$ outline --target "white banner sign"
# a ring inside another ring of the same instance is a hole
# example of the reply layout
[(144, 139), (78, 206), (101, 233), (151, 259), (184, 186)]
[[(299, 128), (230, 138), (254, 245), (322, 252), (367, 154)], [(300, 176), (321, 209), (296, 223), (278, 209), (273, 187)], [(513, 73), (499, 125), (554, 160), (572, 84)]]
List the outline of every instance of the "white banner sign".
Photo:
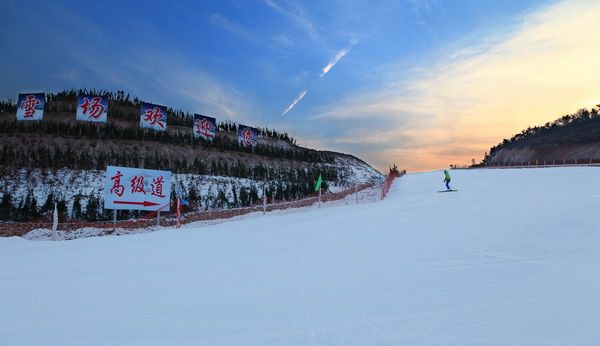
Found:
[(104, 209), (111, 209), (140, 210), (154, 211), (158, 210), (165, 211), (169, 211), (170, 207), (171, 181), (171, 171), (164, 171), (123, 167), (107, 166), (105, 182), (104, 201)]
[(45, 99), (45, 93), (33, 93), (31, 94), (19, 94), (17, 106), (17, 111), (16, 116), (17, 120), (42, 120), (44, 111)]
[(140, 127), (145, 128), (151, 129), (159, 131), (166, 131), (167, 121), (167, 111), (166, 107), (142, 102), (140, 104)]
[(107, 121), (108, 102), (108, 98), (104, 96), (96, 96), (92, 95), (78, 94), (78, 103), (76, 115), (76, 120), (81, 121), (99, 122), (106, 123)]

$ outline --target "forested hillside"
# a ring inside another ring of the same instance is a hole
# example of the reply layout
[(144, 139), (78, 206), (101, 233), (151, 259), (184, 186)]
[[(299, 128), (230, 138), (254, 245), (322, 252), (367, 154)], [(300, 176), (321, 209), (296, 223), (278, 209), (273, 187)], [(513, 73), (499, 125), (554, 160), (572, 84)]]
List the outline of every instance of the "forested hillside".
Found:
[(519, 163), (531, 161), (544, 161), (600, 160), (600, 104), (595, 108), (589, 109), (582, 109), (572, 114), (565, 115), (553, 121), (540, 126), (529, 127), (521, 132), (491, 148), (489, 153), (484, 156), (483, 164), (512, 163)]
[[(181, 179), (184, 191), (197, 207), (206, 209), (245, 206), (255, 202), (259, 191), (265, 183), (268, 197), (286, 200), (302, 198), (314, 192), (314, 183), (319, 175), (323, 176), (324, 186), (345, 186), (357, 180), (365, 180), (364, 176), (355, 176), (352, 165), (368, 167), (370, 179), (377, 179), (380, 174), (362, 161), (349, 155), (315, 150), (299, 147), (289, 134), (259, 126), (258, 144), (253, 148), (239, 146), (237, 139), (237, 124), (232, 122), (218, 123), (218, 131), (213, 141), (202, 140), (192, 135), (193, 115), (179, 110), (168, 109), (167, 131), (161, 132), (140, 128), (140, 100), (121, 91), (113, 92), (93, 90), (72, 90), (53, 94), (47, 94), (43, 121), (16, 121), (16, 105), (10, 101), (0, 102), (0, 190), (2, 197), (0, 204), (0, 217), (5, 220), (28, 220), (48, 213), (48, 208), (56, 201), (70, 218), (94, 220), (109, 217), (102, 209), (101, 184), (96, 184), (107, 165), (167, 170), (179, 175), (193, 175), (195, 179)], [(75, 121), (77, 93), (107, 96), (109, 100), (107, 124)], [(68, 176), (94, 177), (96, 189), (90, 191), (75, 178), (74, 192), (57, 188), (56, 182)], [(194, 182), (198, 184), (222, 184), (211, 190), (204, 186), (188, 186)], [(53, 177), (53, 182), (43, 182), (44, 177)], [(24, 190), (19, 187), (26, 182), (29, 188)], [(226, 184), (217, 177), (229, 178)], [(32, 185), (45, 192), (33, 191)], [(200, 177), (215, 177), (209, 181)]]

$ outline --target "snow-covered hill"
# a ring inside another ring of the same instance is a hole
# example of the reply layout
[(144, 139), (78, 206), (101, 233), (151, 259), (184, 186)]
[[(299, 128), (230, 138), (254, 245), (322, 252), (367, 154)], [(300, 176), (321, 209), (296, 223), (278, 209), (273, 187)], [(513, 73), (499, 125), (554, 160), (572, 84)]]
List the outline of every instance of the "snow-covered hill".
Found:
[[(99, 170), (79, 170), (65, 169), (55, 170), (33, 169), (19, 169), (0, 176), (0, 200), (6, 192), (10, 194), (12, 203), (15, 208), (22, 204), (27, 195), (31, 192), (39, 208), (44, 204), (49, 194), (53, 194), (54, 198), (66, 201), (67, 209), (70, 213), (75, 197), (79, 197), (83, 212), (85, 212), (88, 199), (92, 196), (98, 198), (103, 206), (103, 193), (105, 177), (105, 171)], [(190, 191), (193, 187), (199, 199), (198, 203), (205, 209), (221, 209), (234, 206), (239, 198), (239, 191), (243, 188), (249, 191), (255, 191), (259, 198), (262, 198), (262, 189), (264, 182), (251, 179), (231, 177), (193, 174), (174, 174), (172, 183), (180, 188), (185, 196), (189, 196)], [(339, 174), (339, 180), (335, 182), (327, 182), (329, 191), (337, 192), (355, 185), (375, 182), (382, 179), (382, 175), (369, 165), (351, 156), (337, 154), (334, 163), (322, 166), (334, 168)], [(281, 187), (277, 183), (286, 183), (286, 181), (276, 182), (270, 180), (267, 184), (271, 190)], [(221, 191), (225, 199), (224, 203), (218, 200)]]
[(442, 187), (441, 172), (410, 174), (396, 180), (386, 201), (267, 215), (211, 225), (187, 225), (181, 230), (170, 229), (124, 237), (91, 238), (64, 242), (34, 242), (14, 237), (0, 240), (0, 340), (6, 344), (176, 344), (223, 345), (595, 345), (600, 344), (600, 220), (596, 216), (600, 203), (597, 168), (513, 169), (451, 171), (457, 193), (437, 193)]

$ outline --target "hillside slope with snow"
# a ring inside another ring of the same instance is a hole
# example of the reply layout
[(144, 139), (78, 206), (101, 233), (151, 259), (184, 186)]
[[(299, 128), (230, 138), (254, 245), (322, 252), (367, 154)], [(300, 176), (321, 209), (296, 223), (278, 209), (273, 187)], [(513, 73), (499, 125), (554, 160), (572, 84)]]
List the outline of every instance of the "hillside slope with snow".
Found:
[(103, 237), (61, 242), (28, 241), (17, 237), (0, 239), (0, 340), (7, 344), (133, 344), (276, 345), (592, 345), (600, 344), (600, 220), (597, 216), (600, 199), (596, 167), (510, 170), (468, 170), (451, 172), (457, 193), (437, 193), (443, 186), (441, 172), (406, 175), (395, 182), (387, 199), (381, 202), (299, 211), (236, 220), (214, 225), (189, 225), (181, 230), (172, 229), (124, 237)]
[[(58, 170), (30, 169), (25, 169), (13, 170), (4, 174), (0, 175), (0, 201), (6, 193), (10, 194), (12, 203), (15, 208), (23, 204), (28, 193), (32, 193), (38, 207), (43, 206), (50, 193), (57, 199), (65, 201), (67, 209), (70, 213), (76, 196), (80, 199), (83, 212), (86, 212), (87, 203), (91, 196), (100, 200), (99, 206), (103, 205), (105, 178), (105, 170), (82, 170), (62, 169)], [(224, 209), (238, 207), (240, 188), (249, 191), (256, 191), (258, 198), (262, 199), (264, 181), (246, 178), (193, 174), (181, 174), (173, 173), (172, 184), (180, 188), (185, 197), (189, 196), (192, 189), (197, 196), (197, 204), (204, 209)], [(366, 163), (352, 156), (337, 153), (333, 163), (325, 163), (321, 165), (325, 169), (331, 169), (338, 172), (338, 179), (334, 181), (326, 181), (328, 192), (338, 192), (356, 185), (376, 183), (383, 179), (383, 175)], [(265, 183), (272, 193), (278, 189), (285, 189), (286, 184), (299, 182), (278, 180)], [(219, 199), (221, 192), (225, 199), (220, 206)]]

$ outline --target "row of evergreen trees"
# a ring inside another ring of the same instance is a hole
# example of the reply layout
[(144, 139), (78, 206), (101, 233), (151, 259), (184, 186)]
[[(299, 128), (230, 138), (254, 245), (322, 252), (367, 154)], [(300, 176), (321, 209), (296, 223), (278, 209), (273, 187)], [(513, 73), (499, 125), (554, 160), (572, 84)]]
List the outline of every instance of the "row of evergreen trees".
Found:
[[(84, 89), (72, 89), (63, 91), (56, 93), (46, 93), (46, 99), (45, 110), (46, 114), (61, 113), (70, 113), (74, 116), (76, 111), (78, 94), (89, 94), (107, 97), (109, 101), (108, 113), (109, 123), (111, 119), (125, 120), (139, 125), (139, 107), (141, 100), (136, 97), (132, 97), (123, 91), (112, 91), (82, 88)], [(167, 107), (168, 118), (168, 126), (184, 126), (190, 128), (190, 133), (193, 125), (193, 114)], [(280, 140), (295, 145), (297, 141), (286, 133), (281, 133), (275, 130), (261, 127), (259, 127), (259, 138)], [(218, 123), (218, 130), (225, 132), (237, 134), (238, 125), (234, 122), (227, 121)], [(8, 101), (0, 101), (0, 113), (15, 113), (17, 107), (16, 102)]]
[[(82, 196), (76, 196), (69, 209), (66, 199), (56, 197), (52, 192), (48, 195), (45, 201), (42, 205), (38, 205), (38, 201), (30, 190), (25, 197), (16, 205), (12, 194), (8, 192), (4, 193), (0, 202), (0, 220), (4, 221), (23, 222), (52, 222), (53, 212), (56, 205), (59, 218), (59, 222), (84, 221), (91, 221), (112, 220), (112, 210), (104, 210), (101, 204), (102, 200), (93, 196), (88, 196), (84, 207), (83, 208)], [(117, 219), (122, 220), (141, 216), (141, 211), (119, 211)]]
[[(328, 171), (336, 172), (337, 170), (324, 165), (309, 166), (299, 165), (295, 168), (275, 167), (258, 163), (250, 163), (240, 159), (228, 161), (216, 158), (210, 160), (195, 156), (193, 160), (156, 151), (144, 153), (140, 153), (134, 150), (129, 151), (87, 150), (83, 148), (62, 145), (54, 142), (42, 145), (34, 141), (29, 142), (19, 145), (8, 143), (0, 145), (0, 166), (7, 168), (73, 169), (78, 170), (102, 170), (107, 166), (143, 167), (149, 169), (169, 170), (175, 173), (210, 175), (252, 179), (256, 180), (293, 179), (291, 181), (304, 180), (307, 176), (314, 180), (320, 172), (330, 175)], [(338, 178), (335, 174), (332, 181), (338, 182)]]
[[(110, 221), (113, 217), (112, 211), (103, 209), (103, 199), (93, 196), (86, 196), (76, 195), (69, 204), (63, 197), (58, 196), (51, 192), (47, 196), (43, 204), (39, 203), (31, 189), (21, 201), (15, 201), (13, 195), (9, 192), (4, 193), (0, 202), (0, 220), (21, 222), (42, 221), (51, 222), (55, 203), (60, 217), (59, 222), (80, 221)], [(262, 203), (260, 189), (254, 183), (250, 187), (233, 184), (229, 187), (218, 186), (212, 194), (201, 195), (200, 191), (192, 184), (182, 197), (190, 203), (186, 210), (217, 210), (252, 206)], [(275, 181), (265, 182), (265, 194), (269, 203), (276, 201), (288, 201), (300, 199), (314, 194), (314, 181), (308, 178), (292, 182)], [(137, 211), (124, 211), (118, 211), (118, 219), (120, 220), (138, 217), (145, 212)], [(171, 200), (173, 206), (176, 197), (174, 188), (172, 189)], [(335, 173), (330, 171), (324, 171), (325, 177), (330, 177)], [(322, 188), (327, 189), (327, 183), (323, 182)]]
[(303, 148), (295, 147), (290, 149), (286, 149), (273, 146), (259, 145), (254, 148), (244, 147), (230, 137), (218, 136), (212, 141), (207, 141), (193, 137), (191, 133), (153, 131), (136, 127), (121, 127), (110, 124), (104, 125), (84, 123), (36, 122), (26, 122), (0, 121), (0, 134), (18, 135), (23, 134), (29, 134), (52, 135), (58, 137), (78, 139), (104, 140), (143, 141), (211, 148), (237, 152), (251, 153), (267, 157), (282, 158), (317, 163), (331, 163), (335, 160), (331, 154)]

